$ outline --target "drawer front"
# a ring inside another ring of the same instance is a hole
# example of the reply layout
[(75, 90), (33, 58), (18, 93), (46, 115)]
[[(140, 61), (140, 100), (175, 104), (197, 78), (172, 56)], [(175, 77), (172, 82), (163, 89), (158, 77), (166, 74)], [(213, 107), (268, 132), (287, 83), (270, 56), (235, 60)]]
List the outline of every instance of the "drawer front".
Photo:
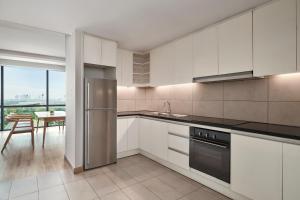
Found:
[(189, 126), (180, 125), (174, 124), (168, 124), (168, 132), (173, 134), (178, 135), (189, 138)]
[(175, 151), (171, 149), (168, 149), (168, 161), (178, 166), (188, 170), (189, 168), (189, 156)]
[(183, 152), (187, 154), (189, 154), (189, 139), (187, 138), (176, 136), (177, 135), (168, 134), (168, 146), (179, 151)]

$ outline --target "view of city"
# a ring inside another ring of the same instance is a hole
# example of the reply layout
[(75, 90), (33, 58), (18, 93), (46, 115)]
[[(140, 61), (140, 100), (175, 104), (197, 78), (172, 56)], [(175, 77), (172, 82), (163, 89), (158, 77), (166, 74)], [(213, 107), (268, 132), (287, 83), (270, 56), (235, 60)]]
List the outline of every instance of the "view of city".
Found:
[[(3, 120), (0, 121), (3, 123), (3, 129), (7, 129), (8, 124), (5, 120), (5, 116), (11, 113), (25, 114), (32, 114), (34, 117), (34, 112), (39, 111), (46, 111), (48, 107), (48, 110), (65, 110), (65, 72), (48, 70), (48, 84), (47, 81), (47, 70), (38, 68), (19, 67), (11, 66), (4, 66), (3, 75), (3, 99), (3, 106), (0, 111), (3, 112)], [(47, 104), (47, 85), (48, 87), (48, 105)], [(40, 124), (41, 127), (44, 124)]]

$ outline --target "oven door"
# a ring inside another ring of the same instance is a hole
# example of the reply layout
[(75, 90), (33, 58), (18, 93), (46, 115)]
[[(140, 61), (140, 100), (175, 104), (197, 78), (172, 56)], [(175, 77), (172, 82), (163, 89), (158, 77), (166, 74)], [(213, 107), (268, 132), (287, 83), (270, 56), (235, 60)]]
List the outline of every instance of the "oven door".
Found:
[(201, 140), (190, 138), (190, 148), (189, 163), (190, 167), (197, 170), (217, 178), (230, 184), (230, 145), (221, 145), (213, 143), (208, 142)]

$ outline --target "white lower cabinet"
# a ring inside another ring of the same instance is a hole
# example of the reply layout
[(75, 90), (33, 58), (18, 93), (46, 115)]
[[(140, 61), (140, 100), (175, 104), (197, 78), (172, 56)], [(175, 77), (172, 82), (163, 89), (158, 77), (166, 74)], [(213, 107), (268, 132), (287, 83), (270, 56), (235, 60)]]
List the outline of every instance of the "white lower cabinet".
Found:
[(139, 119), (137, 118), (128, 118), (127, 121), (127, 150), (131, 150), (138, 149), (139, 147), (139, 132), (138, 125)]
[(257, 200), (268, 200), (266, 199), (278, 200), (282, 200), (282, 143), (273, 141), (238, 135), (231, 134), (231, 189), (236, 192), (241, 194), (249, 198)]
[(185, 169), (189, 169), (189, 126), (179, 125), (170, 123), (169, 125), (168, 123), (168, 161), (180, 167)]
[(117, 122), (117, 152), (119, 153), (127, 150), (127, 119), (118, 119)]
[(139, 143), (138, 124), (138, 120), (140, 119), (134, 118), (124, 118), (122, 119), (118, 119), (117, 122), (117, 152), (119, 153), (131, 150), (138, 149), (139, 147)]
[(167, 123), (159, 121), (146, 119), (140, 119), (140, 130), (139, 128), (140, 136), (140, 148), (145, 151), (158, 157), (162, 159), (166, 159), (167, 157)]
[(299, 145), (287, 144), (283, 144), (283, 200), (299, 200), (300, 198), (300, 147)]

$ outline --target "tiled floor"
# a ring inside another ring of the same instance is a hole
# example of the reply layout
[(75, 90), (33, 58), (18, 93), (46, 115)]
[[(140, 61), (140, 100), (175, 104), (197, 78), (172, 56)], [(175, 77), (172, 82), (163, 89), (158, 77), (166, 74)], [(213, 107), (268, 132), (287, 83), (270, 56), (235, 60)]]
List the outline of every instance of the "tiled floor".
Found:
[(119, 159), (117, 164), (112, 165), (85, 172), (79, 175), (74, 175), (69, 169), (34, 176), (12, 181), (4, 181), (0, 182), (0, 200), (10, 199), (21, 200), (94, 200), (177, 200), (229, 200), (220, 194), (209, 189), (204, 186), (193, 181), (141, 155), (137, 155), (122, 159)]

